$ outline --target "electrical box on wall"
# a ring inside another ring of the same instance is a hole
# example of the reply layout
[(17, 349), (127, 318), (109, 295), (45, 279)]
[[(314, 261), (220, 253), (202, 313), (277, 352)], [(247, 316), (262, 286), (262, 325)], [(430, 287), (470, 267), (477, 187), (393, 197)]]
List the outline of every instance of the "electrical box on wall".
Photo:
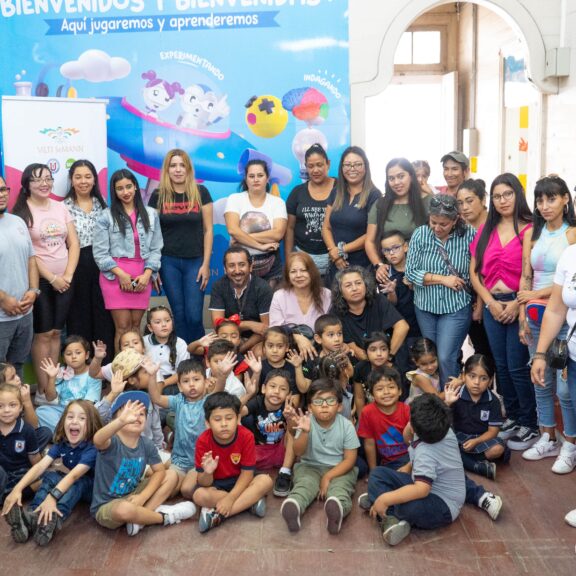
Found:
[(463, 151), (469, 158), (474, 157), (478, 155), (479, 133), (476, 128), (463, 129)]
[(558, 48), (550, 49), (546, 51), (546, 56), (545, 77), (559, 77), (568, 76), (570, 73), (570, 48), (566, 47), (560, 47)]

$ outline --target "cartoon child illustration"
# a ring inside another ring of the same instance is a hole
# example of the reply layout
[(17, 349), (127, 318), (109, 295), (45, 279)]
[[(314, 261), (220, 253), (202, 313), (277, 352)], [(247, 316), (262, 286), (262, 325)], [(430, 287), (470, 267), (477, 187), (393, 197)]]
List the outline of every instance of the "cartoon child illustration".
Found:
[(227, 94), (220, 98), (208, 86), (200, 84), (195, 84), (186, 88), (183, 95), (180, 98), (180, 103), (184, 114), (179, 118), (178, 123), (181, 127), (203, 130), (213, 124), (218, 122), (229, 115), (230, 109), (226, 101)]
[(171, 106), (177, 94), (184, 95), (184, 90), (178, 82), (170, 83), (158, 77), (155, 71), (150, 70), (141, 75), (142, 79), (148, 80), (143, 90), (143, 96), (146, 106), (146, 111), (148, 115), (154, 118), (158, 118), (158, 112), (165, 110)]

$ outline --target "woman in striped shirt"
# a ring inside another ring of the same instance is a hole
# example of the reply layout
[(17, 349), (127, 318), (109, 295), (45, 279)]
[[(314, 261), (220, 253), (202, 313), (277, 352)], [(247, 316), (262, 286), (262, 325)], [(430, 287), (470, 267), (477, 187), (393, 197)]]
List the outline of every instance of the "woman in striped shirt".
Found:
[(467, 334), (471, 319), (471, 292), (469, 282), (470, 253), (469, 246), (476, 232), (459, 217), (456, 198), (446, 195), (438, 195), (430, 199), (429, 224), (418, 227), (412, 236), (409, 247), (405, 275), (406, 279), (413, 284), (416, 316), (423, 336), (435, 342), (437, 347), (440, 371), (440, 384), (442, 389), (450, 377), (456, 377), (460, 374), (459, 353)]

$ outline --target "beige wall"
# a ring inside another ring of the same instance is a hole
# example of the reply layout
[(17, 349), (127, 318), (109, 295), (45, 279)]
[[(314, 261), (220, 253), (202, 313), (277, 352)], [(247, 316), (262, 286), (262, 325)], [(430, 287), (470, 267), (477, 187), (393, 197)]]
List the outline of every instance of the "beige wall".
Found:
[[(523, 39), (531, 75), (542, 94), (541, 131), (532, 141), (537, 143), (530, 150), (530, 168), (536, 177), (542, 173), (557, 172), (565, 177), (571, 188), (576, 184), (576, 50), (576, 0), (478, 0), (478, 49), (475, 118), (475, 125), (479, 130), (478, 174), (488, 181), (503, 168), (503, 121), (501, 117), (501, 49), (517, 49)], [(432, 8), (449, 3), (427, 0), (350, 0), (350, 73), (352, 93), (352, 139), (355, 144), (364, 145), (364, 127), (369, 120), (364, 117), (364, 98), (384, 90), (393, 74), (392, 58), (400, 35), (414, 20)], [(472, 78), (472, 5), (463, 3), (459, 19), (459, 28), (457, 65), (460, 78), (459, 128), (465, 128), (471, 125), (474, 108), (471, 104)], [(572, 77), (560, 79), (546, 75), (545, 65), (546, 50), (557, 48), (562, 42), (570, 48)]]

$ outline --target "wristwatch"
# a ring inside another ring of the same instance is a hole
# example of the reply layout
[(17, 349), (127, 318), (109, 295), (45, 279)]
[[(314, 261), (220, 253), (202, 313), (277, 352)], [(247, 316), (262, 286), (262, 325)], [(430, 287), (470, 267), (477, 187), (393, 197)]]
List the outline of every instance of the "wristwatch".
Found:
[(55, 487), (49, 493), (57, 502), (63, 497), (64, 493), (60, 490)]
[(38, 288), (34, 288), (30, 287), (27, 291), (29, 291), (34, 292), (38, 297), (41, 293), (41, 290)]

